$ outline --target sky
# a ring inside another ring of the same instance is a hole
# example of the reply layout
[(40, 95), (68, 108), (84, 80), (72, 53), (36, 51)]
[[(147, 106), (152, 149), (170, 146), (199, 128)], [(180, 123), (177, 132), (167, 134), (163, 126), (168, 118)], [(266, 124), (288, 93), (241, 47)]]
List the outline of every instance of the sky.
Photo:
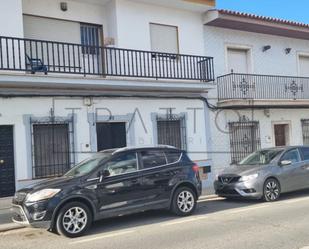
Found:
[(217, 0), (217, 8), (222, 9), (235, 10), (243, 12), (273, 17), (294, 21), (305, 23), (309, 24), (309, 0)]

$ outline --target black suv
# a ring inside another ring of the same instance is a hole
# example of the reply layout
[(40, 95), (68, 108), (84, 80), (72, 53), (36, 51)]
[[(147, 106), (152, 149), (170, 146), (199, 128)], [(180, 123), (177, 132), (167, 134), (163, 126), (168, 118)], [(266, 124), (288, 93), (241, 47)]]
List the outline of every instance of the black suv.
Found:
[(196, 206), (196, 202), (201, 193), (201, 183), (197, 166), (190, 160), (185, 151), (168, 146), (158, 146), (160, 147), (126, 148), (102, 151), (75, 166), (62, 177), (44, 181), (31, 187), (19, 190), (13, 198), (13, 209), (14, 213), (13, 220), (18, 223), (29, 224), (35, 227), (46, 227), (68, 237), (76, 237), (81, 235), (91, 226), (92, 222), (104, 218), (138, 212), (153, 209), (169, 209), (177, 215), (184, 216), (192, 214)]

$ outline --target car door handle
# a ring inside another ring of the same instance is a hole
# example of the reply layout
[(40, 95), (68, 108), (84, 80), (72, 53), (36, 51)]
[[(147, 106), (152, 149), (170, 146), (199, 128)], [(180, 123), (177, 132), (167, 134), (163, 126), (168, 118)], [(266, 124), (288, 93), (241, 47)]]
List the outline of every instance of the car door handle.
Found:
[(136, 184), (140, 183), (140, 180), (139, 179), (135, 179), (131, 181), (133, 183), (131, 184)]

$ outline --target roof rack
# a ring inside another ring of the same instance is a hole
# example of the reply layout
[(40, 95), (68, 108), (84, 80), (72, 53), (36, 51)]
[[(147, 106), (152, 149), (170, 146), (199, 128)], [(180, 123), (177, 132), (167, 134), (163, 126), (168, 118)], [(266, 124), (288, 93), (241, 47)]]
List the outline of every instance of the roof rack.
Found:
[(177, 149), (176, 147), (168, 145), (163, 145), (159, 144), (161, 145), (152, 145), (140, 146), (136, 146), (126, 147), (115, 149), (113, 153), (111, 154), (113, 154), (126, 151), (131, 150), (138, 149), (142, 149), (146, 148), (144, 149), (155, 148), (162, 148)]

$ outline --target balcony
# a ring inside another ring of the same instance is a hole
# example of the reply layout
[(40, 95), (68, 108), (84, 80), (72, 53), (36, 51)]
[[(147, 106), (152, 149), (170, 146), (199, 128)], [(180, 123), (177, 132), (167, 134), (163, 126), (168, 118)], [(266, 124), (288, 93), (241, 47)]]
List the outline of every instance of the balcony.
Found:
[(203, 82), (209, 82), (214, 80), (213, 58), (211, 57), (188, 55), (156, 52), (109, 47), (93, 46), (87, 46), (79, 44), (60, 42), (9, 37), (4, 37), (0, 36), (0, 70), (5, 71), (18, 71), (33, 74), (58, 74), (80, 75), (85, 77), (90, 76), (113, 77), (126, 77), (175, 80), (187, 80)]
[(230, 74), (224, 75), (217, 78), (218, 96), (219, 101), (238, 100), (285, 100), (285, 104), (287, 100), (291, 100), (294, 102), (297, 100), (309, 100), (309, 78), (303, 77), (280, 76), (272, 75), (243, 74), (242, 74), (234, 73)]

